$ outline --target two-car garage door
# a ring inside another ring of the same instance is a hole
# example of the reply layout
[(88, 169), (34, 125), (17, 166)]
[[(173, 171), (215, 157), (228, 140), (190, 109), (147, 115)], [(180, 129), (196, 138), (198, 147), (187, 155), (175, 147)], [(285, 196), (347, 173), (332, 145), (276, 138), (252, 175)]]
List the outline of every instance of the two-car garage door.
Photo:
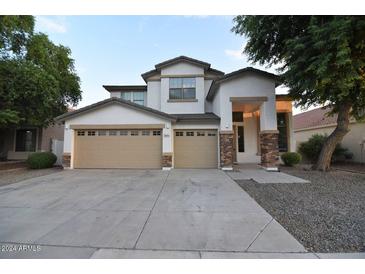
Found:
[[(119, 168), (142, 169), (160, 169), (162, 157), (162, 129), (83, 129), (81, 130), (75, 130), (74, 149), (74, 168)], [(175, 130), (173, 138), (174, 146), (174, 168), (217, 168), (218, 164), (218, 139), (216, 130)]]
[(161, 130), (149, 129), (130, 129), (116, 130), (112, 129), (108, 130), (75, 130), (74, 157), (74, 168), (131, 168), (148, 169), (161, 168), (162, 146)]

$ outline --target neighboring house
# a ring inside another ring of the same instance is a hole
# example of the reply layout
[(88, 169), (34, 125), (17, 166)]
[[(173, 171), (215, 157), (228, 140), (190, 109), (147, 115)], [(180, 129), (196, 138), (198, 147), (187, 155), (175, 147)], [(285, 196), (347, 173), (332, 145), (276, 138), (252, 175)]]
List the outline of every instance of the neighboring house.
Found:
[(215, 69), (209, 63), (182, 56), (155, 65), (155, 69), (142, 74), (146, 85), (130, 86), (103, 86), (110, 94), (111, 98), (60, 116), (56, 120), (65, 122), (64, 145), (64, 165), (73, 168), (212, 168), (232, 169), (233, 163), (260, 163), (268, 169), (276, 169), (279, 151), (293, 151), (295, 147), (292, 129), (292, 103), (285, 95), (275, 95), (275, 87), (280, 84), (276, 75), (249, 67), (227, 74)]
[(39, 151), (51, 151), (51, 140), (54, 139), (59, 140), (63, 140), (64, 132), (64, 125), (60, 123), (44, 128), (29, 126), (25, 126), (16, 128), (12, 128), (0, 129), (0, 160), (23, 160), (27, 159), (28, 155), (34, 152)]
[[(327, 109), (318, 108), (313, 110), (298, 114), (293, 117), (294, 135), (295, 141), (298, 146), (301, 142), (307, 141), (312, 135), (317, 134), (325, 134), (329, 135), (333, 132), (337, 124), (337, 115), (331, 116), (326, 115), (329, 110)], [(342, 142), (341, 141), (342, 146), (348, 149), (352, 152), (354, 156), (353, 161), (365, 163), (365, 123), (356, 122), (354, 119), (351, 119), (349, 129), (350, 127), (350, 132), (346, 134)]]

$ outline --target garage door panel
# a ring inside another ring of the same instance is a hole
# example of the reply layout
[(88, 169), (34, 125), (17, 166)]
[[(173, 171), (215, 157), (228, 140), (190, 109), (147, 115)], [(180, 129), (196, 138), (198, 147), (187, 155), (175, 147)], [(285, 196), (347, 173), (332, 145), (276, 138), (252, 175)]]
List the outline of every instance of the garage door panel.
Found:
[[(218, 162), (218, 151), (217, 130), (176, 130), (174, 136), (174, 166), (177, 168), (217, 168)], [(198, 136), (198, 132), (200, 134), (204, 134), (204, 136)], [(194, 135), (189, 137), (187, 131), (190, 134)]]
[(142, 136), (140, 131), (138, 136), (125, 136), (76, 136), (75, 141), (75, 151), (74, 168), (141, 168), (161, 168), (162, 146), (162, 141), (161, 136)]

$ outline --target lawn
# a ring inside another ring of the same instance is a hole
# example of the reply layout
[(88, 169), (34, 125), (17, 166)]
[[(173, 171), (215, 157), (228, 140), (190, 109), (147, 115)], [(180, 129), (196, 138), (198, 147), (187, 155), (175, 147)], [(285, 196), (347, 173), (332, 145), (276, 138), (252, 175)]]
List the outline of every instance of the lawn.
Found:
[(325, 173), (297, 168), (285, 168), (281, 171), (311, 181), (311, 183), (305, 184), (259, 184), (251, 180), (243, 180), (236, 182), (246, 191), (299, 241), (305, 246), (308, 251), (317, 252), (358, 252), (365, 251), (365, 174), (336, 170), (330, 171)]

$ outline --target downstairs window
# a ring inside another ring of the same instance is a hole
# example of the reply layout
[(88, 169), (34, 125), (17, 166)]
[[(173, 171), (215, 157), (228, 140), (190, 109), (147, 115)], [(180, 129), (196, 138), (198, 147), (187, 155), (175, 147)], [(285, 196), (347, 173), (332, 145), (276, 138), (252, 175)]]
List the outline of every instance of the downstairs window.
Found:
[(15, 151), (23, 152), (34, 151), (35, 151), (36, 145), (36, 136), (37, 130), (35, 129), (19, 129), (17, 130), (16, 131), (16, 144)]

